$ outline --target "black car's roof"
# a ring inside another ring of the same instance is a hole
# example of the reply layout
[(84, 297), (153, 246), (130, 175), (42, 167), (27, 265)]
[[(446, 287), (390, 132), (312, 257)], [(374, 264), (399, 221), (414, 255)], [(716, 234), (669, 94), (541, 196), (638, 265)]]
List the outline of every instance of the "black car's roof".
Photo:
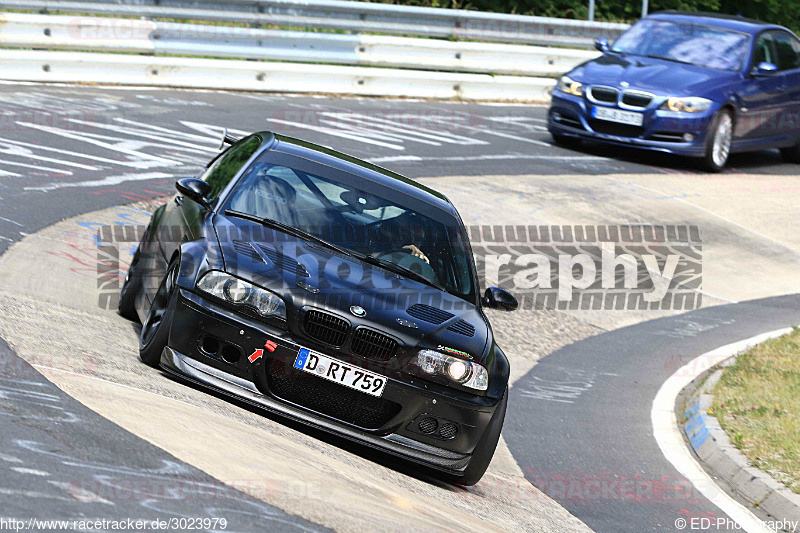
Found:
[(349, 173), (394, 189), (453, 214), (457, 212), (452, 204), (443, 194), (404, 176), (368, 162), (323, 146), (302, 140), (266, 131), (257, 133), (264, 139), (264, 144), (269, 145), (269, 149), (279, 151), (314, 161)]
[(669, 19), (681, 22), (691, 22), (705, 24), (713, 26), (738, 31), (750, 34), (754, 34), (768, 28), (781, 29), (786, 28), (754, 19), (733, 15), (715, 13), (682, 11), (672, 10), (666, 10), (651, 14), (647, 18)]

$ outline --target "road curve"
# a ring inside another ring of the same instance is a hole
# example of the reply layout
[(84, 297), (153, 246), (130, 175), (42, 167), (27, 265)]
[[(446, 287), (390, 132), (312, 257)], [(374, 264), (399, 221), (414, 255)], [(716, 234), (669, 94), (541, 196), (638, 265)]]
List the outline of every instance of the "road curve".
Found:
[(592, 337), (567, 346), (543, 358), (512, 390), (510, 401), (515, 407), (508, 415), (504, 435), (512, 453), (530, 481), (596, 531), (674, 531), (676, 520), (694, 517), (727, 518), (720, 510), (691, 486), (662, 454), (652, 434), (651, 411), (653, 400), (666, 379), (694, 358), (715, 348), (768, 331), (800, 324), (800, 295), (788, 295), (702, 309), (680, 315), (641, 323)]
[[(798, 322), (797, 299), (788, 297), (706, 309), (616, 330), (554, 351), (557, 347), (644, 316), (571, 317), (560, 313), (492, 317), (507, 334), (503, 346), (515, 356), (511, 406), (504, 434), (511, 448), (500, 451), (493, 466), (497, 475), (467, 492), (407, 476), (403, 466), (339, 449), (320, 436), (271, 420), (150, 373), (135, 362), (135, 329), (112, 313), (98, 312), (94, 242), (82, 241), (101, 223), (140, 223), (147, 213), (122, 207), (107, 219), (83, 218), (58, 235), (46, 234), (53, 223), (101, 208), (171, 194), (175, 178), (194, 175), (215, 149), (214, 137), (222, 125), (245, 131), (272, 129), (342, 149), (419, 179), (451, 196), (468, 223), (593, 223), (631, 220), (700, 223), (710, 242), (704, 251), (711, 293), (733, 301), (794, 290), (800, 244), (790, 230), (796, 204), (795, 167), (781, 163), (775, 152), (735, 157), (729, 173), (700, 177), (686, 160), (592, 147), (573, 152), (552, 145), (544, 126), (545, 108), (533, 107), (148, 90), (2, 85), (0, 91), (3, 119), (0, 139), (0, 253), (22, 238), (54, 237), (13, 281), (0, 283), (0, 314), (6, 317), (3, 336), (59, 386), (106, 418), (75, 402), (7, 350), (0, 349), (3, 364), (21, 372), (58, 407), (79, 416), (89, 434), (62, 424), (53, 435), (29, 421), (17, 395), (1, 414), (12, 421), (0, 435), (6, 454), (0, 454), (0, 468), (12, 472), (0, 484), (0, 499), (21, 516), (61, 502), (53, 514), (83, 512), (113, 516), (146, 509), (147, 492), (122, 503), (112, 499), (116, 492), (67, 491), (75, 463), (148, 472), (162, 459), (182, 466), (171, 482), (183, 483), (181, 475), (226, 488), (209, 475), (219, 447), (202, 439), (202, 425), (192, 421), (201, 410), (210, 411), (225, 430), (226, 419), (257, 440), (265, 429), (301, 441), (303, 452), (330, 470), (311, 482), (301, 482), (292, 488), (316, 487), (341, 464), (354, 478), (360, 468), (371, 476), (356, 492), (392, 484), (403, 497), (379, 502), (410, 513), (433, 497), (447, 501), (416, 523), (470, 524), (470, 511), (497, 528), (580, 531), (585, 527), (530, 485), (521, 474), (597, 531), (673, 530), (676, 518), (720, 514), (682, 481), (653, 442), (648, 418), (653, 397), (664, 379), (694, 355), (753, 334)], [(298, 501), (275, 507), (262, 503), (289, 497), (274, 487), (271, 483), (233, 492), (231, 505), (246, 517), (237, 522), (238, 530), (259, 529), (260, 515), (243, 514), (251, 506), (291, 527), (315, 526), (284, 511), (300, 509)], [(200, 438), (204, 447), (176, 446), (135, 409), (163, 409), (164, 401), (151, 393), (189, 404), (182, 412), (185, 442)], [(172, 502), (155, 516), (185, 516), (209, 507), (198, 498), (196, 503)], [(349, 517), (339, 509), (335, 521), (317, 503), (306, 519), (341, 526)], [(40, 448), (14, 448), (19, 442), (46, 442), (48, 452), (71, 452), (69, 458), (43, 454)], [(745, 262), (763, 275), (756, 280), (741, 268), (743, 250), (752, 250)], [(221, 470), (212, 476), (232, 482), (252, 481)], [(781, 212), (760, 213), (759, 205), (786, 203)], [(33, 286), (34, 271), (52, 283), (44, 287)], [(80, 299), (70, 291), (85, 276)], [(746, 209), (729, 209), (745, 197), (749, 203)], [(253, 466), (268, 470), (270, 465), (254, 457)], [(96, 339), (115, 340), (97, 350)], [(539, 356), (550, 353), (529, 373)]]

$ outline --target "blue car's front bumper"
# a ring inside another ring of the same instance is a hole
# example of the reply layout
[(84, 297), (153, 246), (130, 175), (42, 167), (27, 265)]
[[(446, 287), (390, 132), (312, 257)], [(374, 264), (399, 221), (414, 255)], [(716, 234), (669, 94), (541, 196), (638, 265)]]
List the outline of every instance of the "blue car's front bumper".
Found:
[[(708, 131), (717, 108), (713, 106), (704, 113), (695, 114), (667, 112), (650, 106), (643, 110), (644, 116), (643, 126), (628, 126), (591, 117), (591, 109), (597, 105), (586, 100), (585, 96), (578, 97), (555, 90), (548, 114), (548, 128), (551, 134), (593, 140), (605, 143), (643, 148), (653, 150), (687, 156), (700, 157), (705, 154)], [(685, 134), (691, 135), (691, 139), (684, 138)]]

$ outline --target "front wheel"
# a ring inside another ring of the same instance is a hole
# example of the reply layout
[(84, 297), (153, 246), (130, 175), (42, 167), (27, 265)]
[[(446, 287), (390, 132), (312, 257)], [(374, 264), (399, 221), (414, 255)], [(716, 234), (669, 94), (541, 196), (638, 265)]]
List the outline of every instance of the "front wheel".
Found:
[(711, 126), (706, 144), (706, 152), (704, 156), (701, 160), (701, 166), (706, 170), (710, 172), (720, 172), (725, 166), (728, 160), (731, 150), (733, 134), (733, 117), (729, 109), (722, 109), (715, 117)]
[(499, 401), (494, 413), (481, 438), (475, 448), (469, 463), (462, 476), (450, 478), (446, 480), (455, 484), (463, 486), (472, 486), (479, 482), (485, 473), (494, 455), (500, 436), (505, 418), (508, 396), (508, 388), (506, 388), (503, 398)]
[(141, 330), (139, 349), (140, 358), (145, 364), (158, 368), (163, 349), (167, 346), (172, 320), (179, 268), (179, 261), (175, 260), (170, 263), (167, 272), (156, 293), (152, 304)]

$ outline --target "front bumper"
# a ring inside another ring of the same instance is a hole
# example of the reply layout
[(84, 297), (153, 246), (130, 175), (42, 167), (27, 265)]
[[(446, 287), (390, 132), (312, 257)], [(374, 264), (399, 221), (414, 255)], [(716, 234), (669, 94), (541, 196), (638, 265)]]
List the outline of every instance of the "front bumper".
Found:
[[(302, 375), (297, 387), (314, 387), (309, 397), (315, 401), (313, 406), (284, 388), (292, 380), (281, 373), (290, 367), (301, 347), (286, 331), (235, 313), (182, 288), (177, 299), (169, 342), (162, 355), (161, 366), (167, 371), (270, 411), (346, 438), (455, 475), (463, 472), (470, 460), (471, 454), (493, 415), (497, 402), (484, 397), (453, 397), (432, 389), (414, 378), (403, 379), (396, 376), (387, 376), (387, 384), (377, 406), (375, 398), (310, 375)], [(336, 417), (318, 408), (327, 398), (329, 394), (331, 402), (363, 403), (365, 408), (381, 412), (368, 416), (368, 423), (359, 423), (363, 418)], [(423, 416), (455, 422), (460, 430), (455, 437), (444, 439), (437, 435), (422, 434), (417, 423)], [(228, 357), (212, 357), (203, 348), (203, 342), (209, 335), (229, 346)], [(263, 356), (251, 363), (248, 356), (258, 349), (263, 349), (267, 340), (276, 344), (272, 353), (264, 349)], [(276, 369), (282, 382), (271, 379)], [(237, 350), (241, 357), (231, 357)]]
[[(684, 156), (701, 157), (705, 154), (708, 131), (714, 115), (718, 108), (714, 106), (704, 113), (692, 114), (685, 113), (681, 114), (665, 111), (650, 107), (643, 110), (644, 120), (642, 127), (626, 126), (591, 118), (591, 108), (600, 105), (588, 101), (584, 95), (580, 97), (555, 91), (553, 95), (548, 115), (548, 130), (553, 134), (596, 141), (616, 145), (641, 148)], [(688, 141), (681, 138), (685, 133), (694, 137)]]

